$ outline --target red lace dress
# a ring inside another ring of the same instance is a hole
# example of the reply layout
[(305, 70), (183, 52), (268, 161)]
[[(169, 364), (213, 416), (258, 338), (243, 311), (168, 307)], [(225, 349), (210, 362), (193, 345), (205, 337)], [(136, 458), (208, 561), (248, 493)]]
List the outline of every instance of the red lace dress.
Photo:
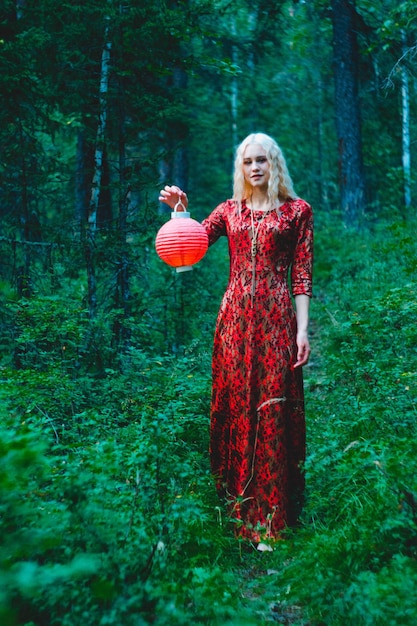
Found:
[(243, 201), (240, 212), (234, 201), (229, 200), (219, 205), (203, 223), (208, 233), (210, 245), (222, 235), (228, 236), (230, 259), (230, 278), (219, 311), (215, 333), (213, 355), (210, 455), (212, 471), (216, 477), (218, 492), (227, 499), (232, 519), (236, 521), (236, 534), (257, 541), (267, 537), (277, 537), (280, 530), (295, 523), (301, 510), (304, 487), (302, 464), (305, 458), (305, 426), (302, 370), (291, 368), (297, 357), (296, 336), (296, 319), (288, 282), (290, 275), (292, 295), (305, 294), (311, 296), (312, 254), (312, 209), (304, 200), (295, 199), (266, 214), (254, 211), (254, 228), (257, 233), (257, 251), (254, 264), (251, 254), (252, 220), (249, 209)]

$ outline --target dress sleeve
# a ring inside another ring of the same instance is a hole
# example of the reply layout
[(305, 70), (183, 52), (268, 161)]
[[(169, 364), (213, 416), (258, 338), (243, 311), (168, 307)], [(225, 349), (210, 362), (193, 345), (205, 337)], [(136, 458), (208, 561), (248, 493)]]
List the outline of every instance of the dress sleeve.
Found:
[(292, 292), (294, 296), (302, 294), (312, 297), (312, 277), (313, 255), (313, 219), (312, 208), (307, 202), (299, 200), (300, 206), (297, 222), (297, 238), (292, 266), (291, 274)]
[(226, 203), (222, 203), (212, 211), (212, 212), (207, 218), (203, 220), (202, 224), (206, 230), (209, 240), (209, 245), (212, 245), (221, 236), (227, 234), (226, 230), (226, 226), (225, 213)]

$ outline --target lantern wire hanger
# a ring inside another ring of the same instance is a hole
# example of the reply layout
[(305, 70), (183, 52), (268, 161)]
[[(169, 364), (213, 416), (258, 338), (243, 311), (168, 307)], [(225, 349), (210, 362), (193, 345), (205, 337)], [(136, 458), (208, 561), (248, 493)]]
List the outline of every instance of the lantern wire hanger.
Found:
[[(176, 213), (180, 213), (183, 214), (178, 216), (181, 217), (189, 217), (191, 213), (187, 211), (187, 209), (181, 200), (178, 200), (178, 201), (174, 207), (173, 211), (171, 214), (172, 217), (174, 217), (173, 213), (174, 215), (175, 213), (175, 217), (177, 217)], [(178, 206), (181, 206), (183, 210), (182, 211), (178, 211)]]

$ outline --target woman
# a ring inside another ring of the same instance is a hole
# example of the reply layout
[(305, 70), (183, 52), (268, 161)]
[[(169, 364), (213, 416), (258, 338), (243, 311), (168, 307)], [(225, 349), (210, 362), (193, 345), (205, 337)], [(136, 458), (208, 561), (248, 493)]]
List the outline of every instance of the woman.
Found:
[[(210, 446), (211, 464), (219, 493), (227, 499), (238, 536), (257, 542), (279, 538), (280, 531), (296, 522), (301, 509), (304, 487), (302, 465), (305, 458), (305, 427), (302, 367), (308, 361), (310, 350), (308, 336), (309, 304), (312, 293), (312, 209), (305, 201), (295, 196), (283, 154), (274, 140), (265, 134), (257, 133), (248, 136), (236, 150), (233, 199), (222, 202), (203, 223), (211, 245), (222, 235), (228, 236), (230, 259), (230, 278), (219, 311), (214, 339)], [(187, 206), (187, 195), (176, 186), (166, 186), (160, 193), (160, 200), (173, 208), (179, 199)], [(290, 288), (294, 297), (295, 311), (292, 303)]]

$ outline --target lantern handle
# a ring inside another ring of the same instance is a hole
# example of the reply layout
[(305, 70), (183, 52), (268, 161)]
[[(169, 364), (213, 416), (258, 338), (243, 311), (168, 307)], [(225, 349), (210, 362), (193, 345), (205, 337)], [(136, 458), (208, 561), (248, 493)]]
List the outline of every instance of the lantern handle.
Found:
[(177, 208), (180, 204), (182, 207), (184, 212), (187, 212), (187, 210), (184, 204), (183, 204), (181, 200), (178, 200), (178, 201), (175, 206), (173, 210), (175, 211), (173, 212), (177, 212)]

